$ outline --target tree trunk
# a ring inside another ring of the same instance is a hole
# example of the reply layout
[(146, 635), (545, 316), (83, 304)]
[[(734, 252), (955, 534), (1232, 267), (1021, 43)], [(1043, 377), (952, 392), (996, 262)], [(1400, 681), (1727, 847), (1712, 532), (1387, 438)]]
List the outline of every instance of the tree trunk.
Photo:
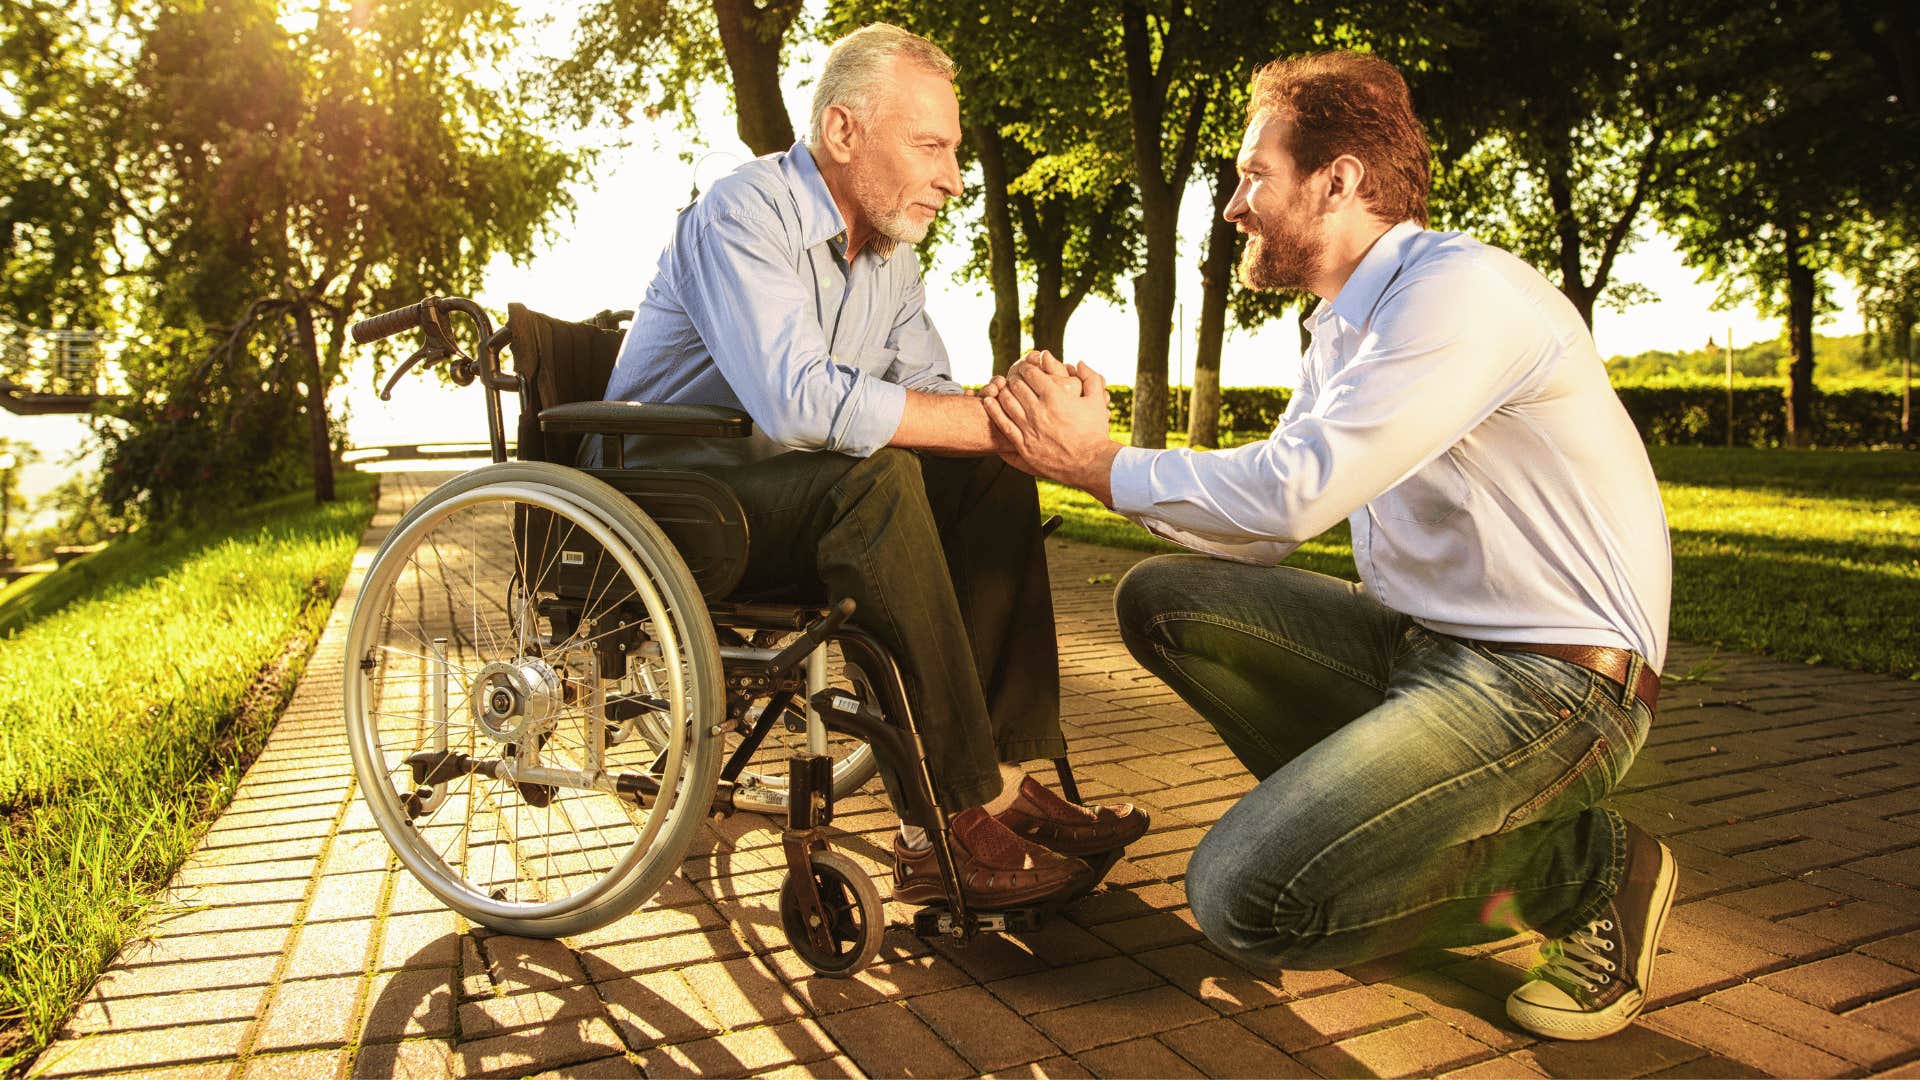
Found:
[(1221, 157), (1214, 159), (1213, 215), (1206, 254), (1202, 263), (1202, 300), (1188, 428), (1188, 445), (1195, 447), (1212, 447), (1218, 444), (1221, 400), (1220, 367), (1227, 308), (1238, 247), (1238, 234), (1234, 224), (1224, 219), (1224, 212), (1239, 181), (1233, 159)]
[(313, 313), (310, 305), (304, 301), (294, 304), (293, 313), (296, 324), (300, 351), (307, 364), (307, 407), (309, 414), (310, 450), (316, 503), (329, 503), (335, 500), (335, 490), (326, 399), (327, 380), (323, 372), (314, 326)]
[(780, 85), (780, 61), (785, 35), (802, 6), (798, 0), (771, 0), (761, 9), (751, 0), (711, 0), (731, 78), (738, 135), (754, 154), (763, 155), (788, 149), (796, 138)]
[(1903, 362), (1903, 378), (1901, 422), (1902, 442), (1907, 449), (1916, 449), (1916, 434), (1914, 422), (1913, 367), (1915, 348), (1914, 327), (1904, 321), (1904, 316), (1896, 327), (1895, 340), (1901, 351)]
[(1132, 139), (1145, 242), (1145, 270), (1133, 280), (1139, 335), (1133, 402), (1132, 446), (1162, 449), (1165, 445), (1169, 342), (1175, 305), (1178, 213), (1210, 95), (1196, 85), (1180, 123), (1171, 163), (1165, 150), (1167, 93), (1172, 74), (1185, 62), (1169, 44), (1170, 33), (1163, 33), (1158, 43), (1158, 69), (1155, 65), (1156, 44), (1141, 0), (1126, 0), (1122, 6), (1122, 42)]
[(1797, 227), (1784, 228), (1788, 302), (1788, 332), (1791, 360), (1788, 371), (1787, 402), (1787, 442), (1791, 447), (1804, 448), (1812, 446), (1812, 406), (1814, 393), (1812, 378), (1814, 364), (1813, 327), (1816, 280), (1814, 269), (1804, 262), (1806, 254), (1803, 239)]
[(1020, 355), (1021, 322), (1018, 271), (1008, 188), (1010, 183), (1000, 132), (992, 123), (981, 123), (973, 128), (974, 143), (982, 168), (985, 203), (984, 211), (989, 257), (988, 274), (996, 304), (988, 329), (994, 375), (1004, 375)]

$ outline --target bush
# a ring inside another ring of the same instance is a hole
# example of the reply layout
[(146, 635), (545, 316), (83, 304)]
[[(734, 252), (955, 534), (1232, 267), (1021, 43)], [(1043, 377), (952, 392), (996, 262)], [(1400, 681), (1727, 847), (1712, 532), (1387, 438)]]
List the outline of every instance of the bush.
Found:
[[(1727, 393), (1724, 381), (1703, 377), (1669, 376), (1619, 384), (1614, 388), (1645, 441), (1657, 445), (1725, 446), (1727, 430)], [(1813, 442), (1824, 448), (1865, 448), (1900, 444), (1901, 386), (1887, 380), (1854, 380), (1817, 387), (1813, 410)], [(1735, 446), (1768, 448), (1786, 445), (1785, 379), (1736, 377), (1733, 398)], [(1291, 392), (1283, 387), (1236, 387), (1223, 389), (1221, 430), (1245, 437), (1269, 434), (1283, 412)], [(1131, 427), (1131, 387), (1110, 385), (1112, 422), (1119, 427)], [(1169, 431), (1174, 429), (1169, 405)]]

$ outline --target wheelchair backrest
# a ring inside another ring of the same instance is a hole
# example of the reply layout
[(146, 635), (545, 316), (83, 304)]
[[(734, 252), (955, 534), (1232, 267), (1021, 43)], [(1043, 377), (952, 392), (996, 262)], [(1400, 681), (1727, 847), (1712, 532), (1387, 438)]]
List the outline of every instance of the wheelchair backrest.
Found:
[(624, 334), (605, 313), (590, 323), (570, 322), (535, 312), (519, 304), (510, 304), (508, 318), (515, 371), (521, 379), (521, 410), (518, 428), (518, 457), (523, 460), (539, 460), (574, 466), (582, 436), (542, 433), (536, 419), (543, 408), (574, 402), (603, 400)]

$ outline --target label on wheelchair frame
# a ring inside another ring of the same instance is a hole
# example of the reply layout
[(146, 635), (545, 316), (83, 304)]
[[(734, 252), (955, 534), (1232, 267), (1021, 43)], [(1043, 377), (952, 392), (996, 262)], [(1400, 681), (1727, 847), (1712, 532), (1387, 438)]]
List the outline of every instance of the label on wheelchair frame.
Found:
[(836, 694), (830, 701), (831, 707), (838, 711), (850, 714), (858, 714), (860, 707), (860, 701)]
[(566, 566), (584, 566), (584, 552), (580, 551), (562, 550), (561, 555), (561, 565)]

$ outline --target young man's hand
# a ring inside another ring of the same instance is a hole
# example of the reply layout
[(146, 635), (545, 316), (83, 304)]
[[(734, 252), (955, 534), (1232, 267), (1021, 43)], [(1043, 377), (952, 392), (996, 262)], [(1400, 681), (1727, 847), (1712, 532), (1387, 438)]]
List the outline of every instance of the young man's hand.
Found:
[(1112, 461), (1120, 448), (1108, 435), (1108, 397), (1103, 376), (1085, 364), (1068, 365), (1046, 353), (1031, 353), (980, 392), (990, 418), (1014, 450), (1008, 459), (1028, 472), (1087, 490), (1104, 503), (1111, 503), (1110, 476)]

